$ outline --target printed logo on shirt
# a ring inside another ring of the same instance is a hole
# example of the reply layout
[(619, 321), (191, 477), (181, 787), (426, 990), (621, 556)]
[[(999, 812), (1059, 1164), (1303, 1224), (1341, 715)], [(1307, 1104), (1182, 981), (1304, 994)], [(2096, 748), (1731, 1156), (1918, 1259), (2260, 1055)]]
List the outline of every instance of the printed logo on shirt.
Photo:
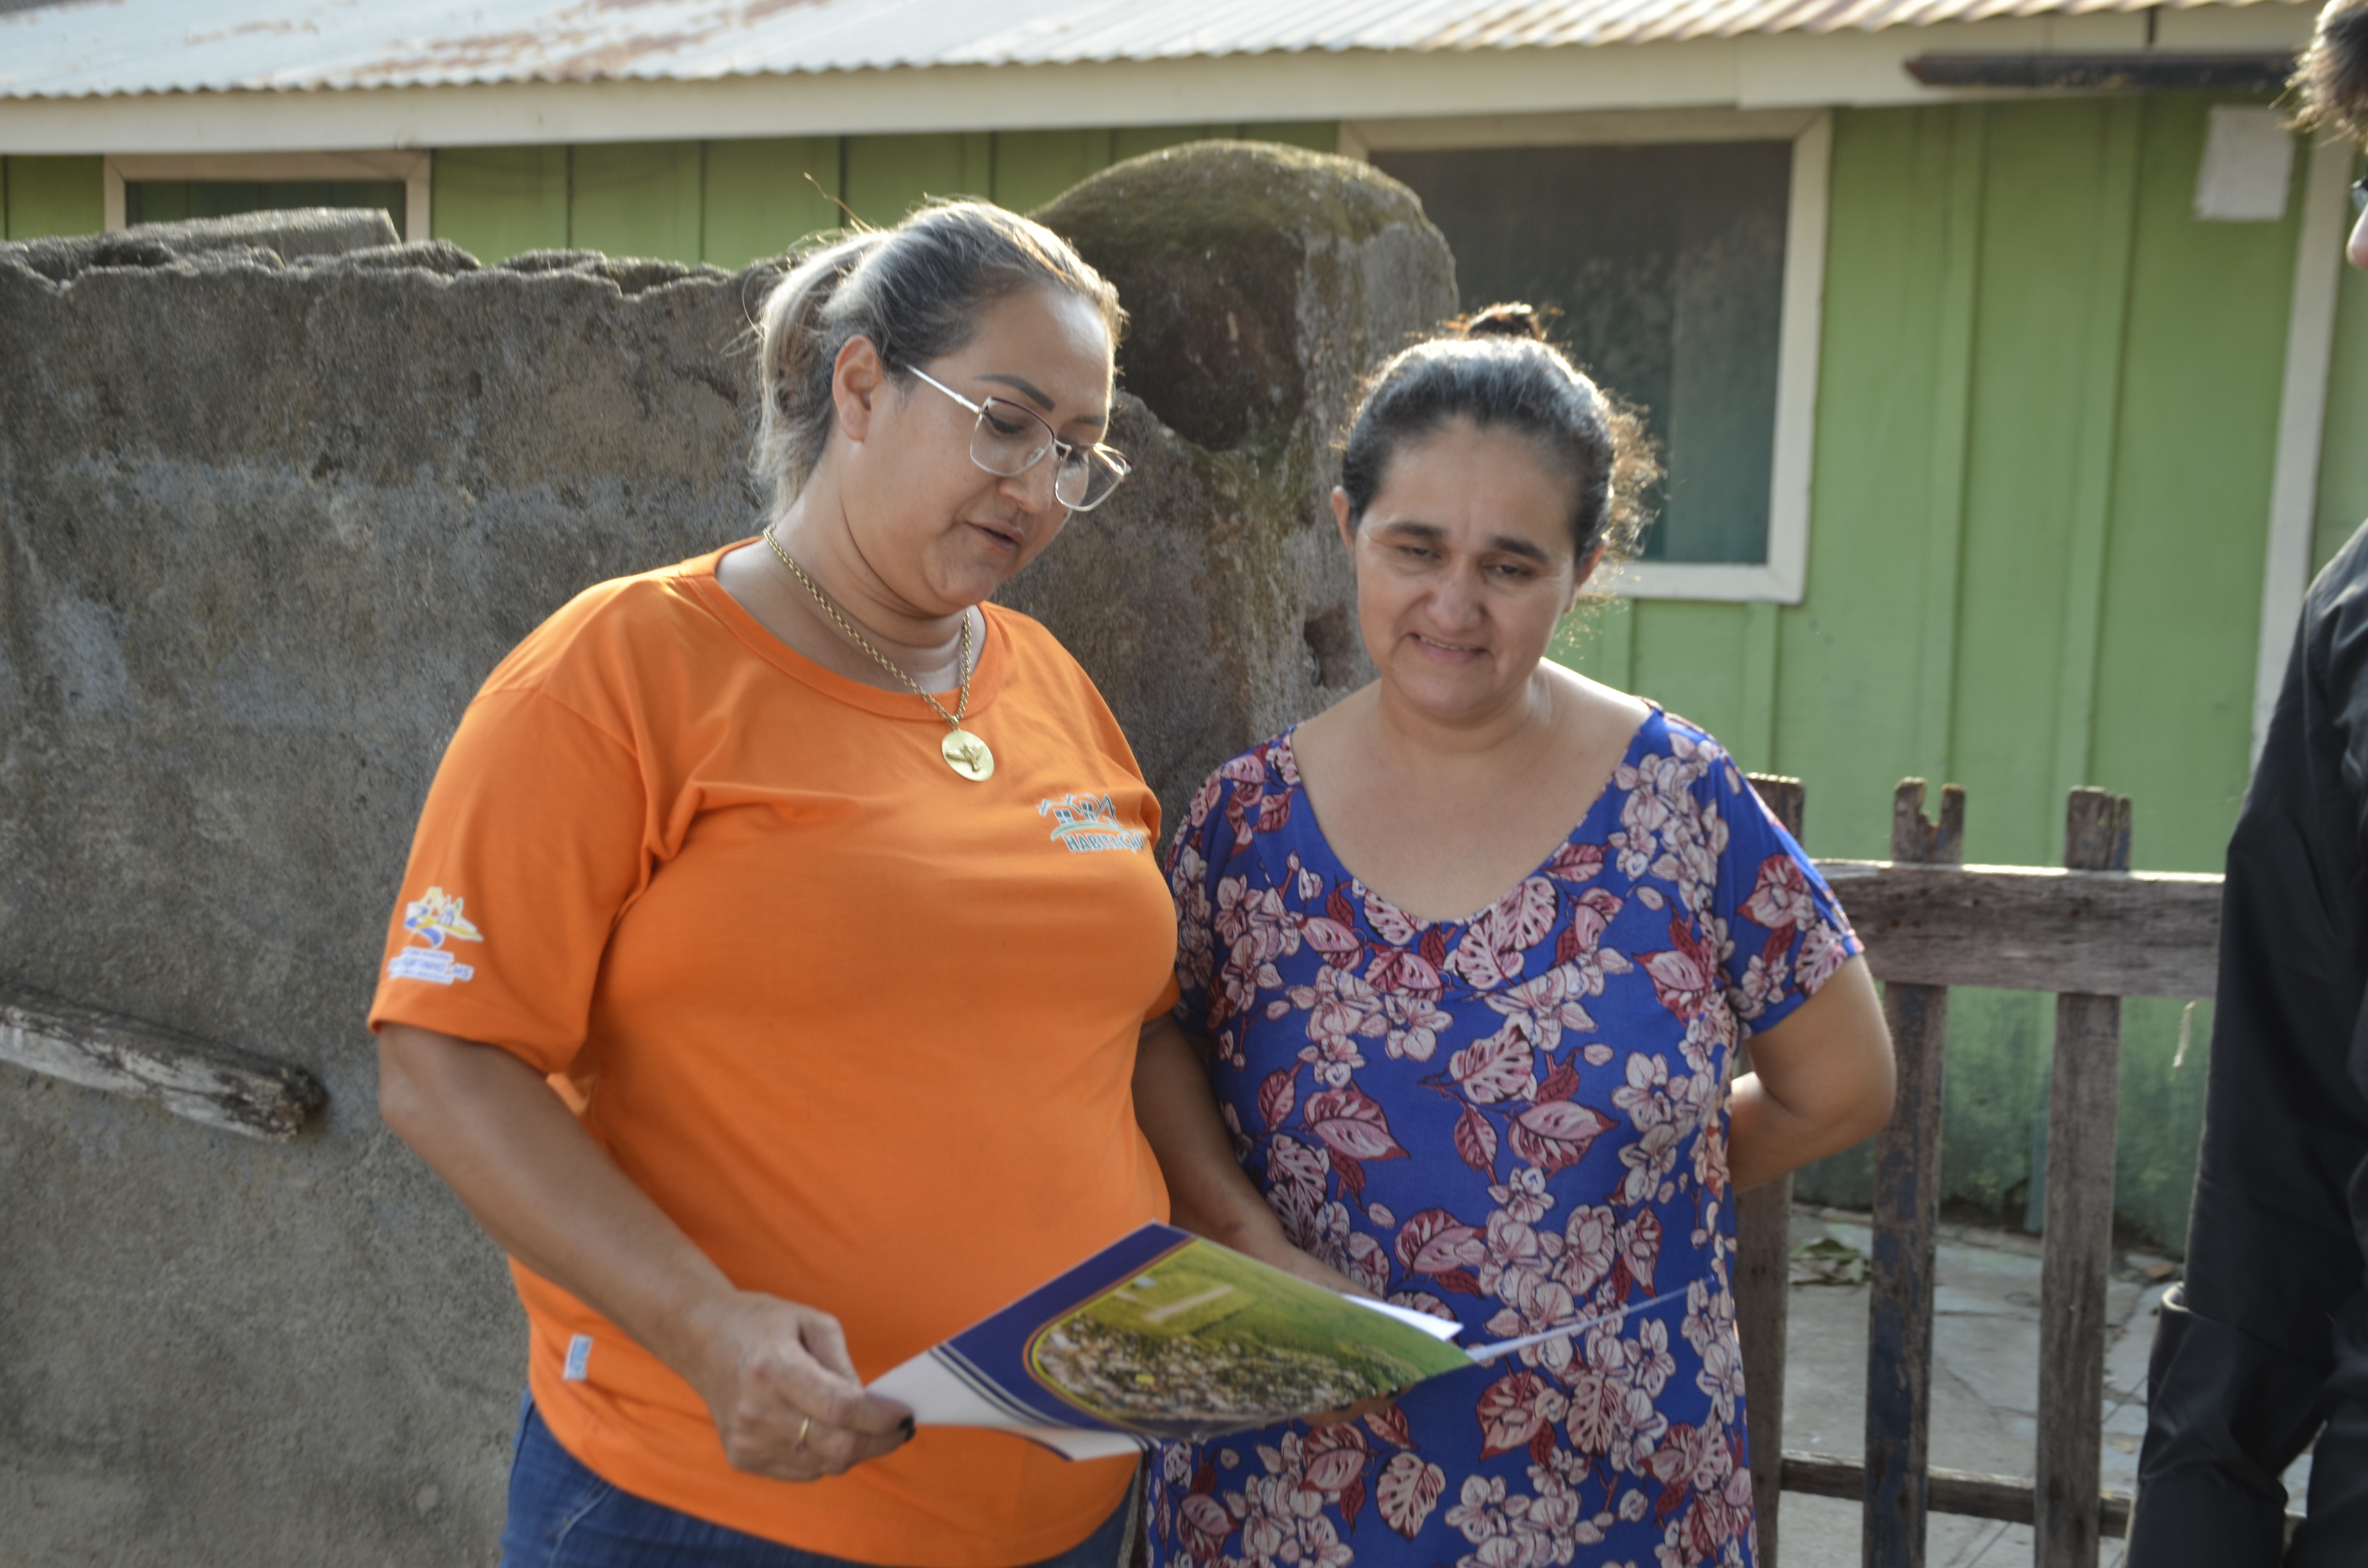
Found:
[(1145, 830), (1125, 828), (1120, 821), (1110, 794), (1072, 793), (1059, 800), (1048, 798), (1039, 801), (1038, 814), (1053, 816), (1052, 838), (1073, 853), (1141, 851), (1149, 838)]
[(390, 979), (409, 979), (447, 985), (471, 979), (474, 967), (459, 962), (449, 943), (484, 941), (481, 932), (464, 916), (462, 898), (447, 894), (440, 886), (430, 886), (418, 900), (405, 904), (404, 925), (415, 940), (427, 945), (404, 948), (388, 962), (387, 974)]

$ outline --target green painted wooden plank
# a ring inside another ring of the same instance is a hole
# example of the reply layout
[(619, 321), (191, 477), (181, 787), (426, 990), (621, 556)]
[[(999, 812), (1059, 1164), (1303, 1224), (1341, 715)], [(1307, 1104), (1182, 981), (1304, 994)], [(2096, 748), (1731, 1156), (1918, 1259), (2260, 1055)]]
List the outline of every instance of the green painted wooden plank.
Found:
[(1961, 149), (1958, 109), (1938, 107), (1836, 111), (1806, 599), (1779, 619), (1781, 671), (1775, 743), (1782, 767), (1805, 779), (1813, 846), (1822, 856), (1888, 857), (1892, 791), (1899, 778), (1924, 769), (1918, 733), (1929, 562), (1942, 345), (1953, 161)]
[(1112, 132), (1113, 161), (1121, 161), (1192, 142), (1232, 136), (1238, 127), (1212, 124), (1122, 127)]
[(993, 136), (988, 132), (860, 136), (846, 139), (843, 198), (857, 219), (879, 226), (894, 225), (926, 199), (966, 196), (991, 199), (993, 183)]
[(2184, 1004), (2158, 998), (2131, 998), (2124, 1001), (2114, 1198), (2116, 1213), (2148, 1235), (2167, 1241), (2174, 1256), (2182, 1256), (2203, 1116), (2203, 1095), (2214, 1008), (2210, 1003), (2195, 1004), (2186, 1022), (2187, 1046), (2182, 1059), (2180, 1047)]
[(1960, 105), (1952, 110), (1938, 355), (1935, 377), (1934, 440), (1922, 578), (1923, 628), (1918, 667), (1919, 680), (1916, 723), (1918, 773), (1936, 784), (1954, 778), (1952, 760), (1975, 331), (1977, 320), (1988, 121), (1986, 105)]
[(1028, 212), (1046, 204), (1085, 178), (1109, 165), (1112, 160), (1113, 133), (1106, 130), (1002, 131), (995, 136), (992, 198), (998, 204), (1015, 211)]
[(569, 244), (617, 256), (653, 257), (696, 264), (702, 256), (702, 144), (696, 142), (580, 144), (570, 149), (569, 201)]
[(1339, 126), (1338, 121), (1319, 120), (1315, 121), (1277, 121), (1247, 123), (1238, 130), (1242, 140), (1272, 142), (1324, 153), (1338, 153)]
[(2045, 1146), (2044, 1108), (2052, 1060), (2054, 998), (2037, 994), (1953, 987), (1950, 1003), (1950, 1036), (1945, 1070), (1942, 1153), (1944, 1202), (1971, 1203), (2007, 1225), (2037, 1230), (2044, 1209), (2033, 1208)]
[(842, 221), (837, 202), (841, 172), (841, 145), (837, 137), (720, 140), (707, 143), (703, 168), (700, 259), (734, 269), (787, 252), (801, 240), (839, 228)]
[(434, 153), (431, 174), (431, 230), (436, 238), (449, 240), (489, 265), (529, 250), (566, 248), (568, 242), (568, 149), (563, 145), (438, 149)]
[(2067, 539), (2063, 647), (2055, 714), (2054, 788), (2042, 806), (2054, 808), (2039, 830), (2059, 822), (2067, 791), (2089, 783), (2116, 433), (2128, 318), (2139, 149), (2144, 128), (2145, 98), (2129, 95), (2111, 101), (2106, 111), (2105, 140), (2095, 222), (2097, 240), (2088, 315), (2088, 354), (2082, 375), (2070, 533)]
[(1634, 600), (1588, 597), (1559, 625), (1547, 651), (1550, 658), (1595, 680), (1622, 691), (1631, 689), (1634, 660)]
[(2070, 609), (2071, 540), (2076, 529), (2095, 283), (2098, 273), (2112, 100), (2089, 99), (1988, 106), (1988, 156), (1969, 438), (1952, 775), (1968, 788), (1967, 860), (2056, 865), (2062, 853), (2063, 797), (2057, 791), (2055, 745)]
[(1123, 160), (1191, 142), (1213, 139), (1267, 141), (1327, 153), (1338, 152), (1339, 122), (1315, 120), (1121, 127), (1112, 133), (1114, 160)]
[(2192, 217), (2192, 195), (2212, 97), (2169, 94), (2147, 99), (2147, 131), (2140, 169), (2139, 210), (2092, 753), (2096, 783), (2133, 796), (2135, 857), (2144, 869), (2218, 870), (2247, 778), (2259, 610), (2300, 204), (2292, 200), (2283, 222), (2198, 222)]
[(13, 240), (98, 233), (105, 225), (103, 160), (97, 156), (7, 156), (6, 237)]
[(1731, 752), (1748, 770), (1769, 771), (1776, 769), (1775, 725), (1780, 672), (1779, 606), (1770, 601), (1752, 601), (1743, 606), (1743, 662), (1739, 676), (1742, 691), (1742, 713), (1736, 733), (1726, 744)]
[(1708, 730), (1724, 742), (1741, 728), (1747, 706), (1743, 671), (1748, 658), (1744, 605), (1657, 599), (1637, 601), (1632, 610), (1634, 644), (1631, 689), (1661, 704), (1668, 710)]

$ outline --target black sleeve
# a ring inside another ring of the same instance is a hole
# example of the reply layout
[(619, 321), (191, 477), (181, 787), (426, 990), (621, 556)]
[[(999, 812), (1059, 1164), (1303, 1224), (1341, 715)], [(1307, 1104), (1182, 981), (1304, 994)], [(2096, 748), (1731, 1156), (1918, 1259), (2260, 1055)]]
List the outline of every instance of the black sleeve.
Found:
[(2314, 585), (2272, 723), (2228, 850), (2205, 1123), (2192, 1213), (2184, 1301), (2165, 1303), (2150, 1366), (2148, 1422), (2128, 1561), (2132, 1568), (2193, 1562), (2271, 1568), (2280, 1561), (2284, 1496), (2278, 1478), (2322, 1422), (2334, 1356), (2331, 1319), (2361, 1286), (2362, 1251), (2346, 1199), (2368, 1147), (2368, 1103), (2354, 1079), (2363, 990), (2362, 842), (2368, 816), (2368, 529), (2362, 530)]

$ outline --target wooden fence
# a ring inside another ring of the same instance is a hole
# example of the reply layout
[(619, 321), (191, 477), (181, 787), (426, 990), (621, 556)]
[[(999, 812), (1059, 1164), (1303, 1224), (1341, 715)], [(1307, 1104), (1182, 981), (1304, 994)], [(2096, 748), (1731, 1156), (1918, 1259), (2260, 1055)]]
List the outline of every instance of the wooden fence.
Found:
[[(1962, 865), (1964, 790), (1946, 787), (1937, 824), (1925, 814), (1925, 781), (1906, 779), (1895, 796), (1891, 861), (1817, 861), (1855, 926), (1879, 981), (1897, 1059), (1897, 1106), (1877, 1140), (1864, 1460), (1782, 1451), (1791, 1194), (1789, 1176), (1739, 1196), (1736, 1290), (1762, 1568), (1777, 1568), (1782, 1491), (1862, 1499), (1864, 1568), (1923, 1568), (1928, 1513), (1937, 1511), (2034, 1524), (2034, 1568), (2095, 1568), (2100, 1534), (2125, 1534), (2130, 1498), (2100, 1490), (2101, 1422), (2122, 996), (2211, 999), (2216, 976), (2220, 876), (2130, 872), (2130, 801), (2091, 789), (2070, 792), (2064, 869)], [(1929, 1459), (1935, 1249), (1948, 988), (1955, 984), (2057, 994), (2049, 1113), (2034, 1476), (2025, 1480), (1931, 1469)], [(1760, 797), (1799, 839), (1804, 799), (1799, 780), (1753, 775)]]

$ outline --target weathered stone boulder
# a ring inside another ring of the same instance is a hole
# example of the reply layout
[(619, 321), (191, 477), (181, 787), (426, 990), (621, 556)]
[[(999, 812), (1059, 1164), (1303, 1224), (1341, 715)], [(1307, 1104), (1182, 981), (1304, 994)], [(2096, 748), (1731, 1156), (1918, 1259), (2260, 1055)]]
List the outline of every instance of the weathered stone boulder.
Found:
[[(445, 741), (478, 681), (527, 630), (589, 583), (677, 560), (754, 531), (760, 496), (743, 467), (751, 415), (746, 314), (766, 276), (549, 252), (485, 268), (447, 244), (393, 245), (379, 232), (270, 249), (260, 220), (239, 237), (157, 232), (0, 248), (0, 991), (26, 987), (301, 1068), (326, 1090), (325, 1106), (291, 1142), (250, 1142), (144, 1103), (0, 1063), (0, 1560), (15, 1564), (434, 1564), (490, 1560), (523, 1359), (523, 1330), (493, 1247), (374, 1115), (375, 1063), (361, 1021), (415, 815)], [(1044, 617), (1100, 680), (1171, 810), (1213, 763), (1344, 687), (1360, 667), (1326, 506), (1323, 451), (1363, 364), (1452, 308), (1451, 262), (1411, 196), (1359, 165), (1223, 145), (1121, 165), (1046, 212), (1120, 279), (1139, 323), (1116, 434), (1139, 476), (1010, 587), (1011, 601)], [(1229, 286), (1181, 238), (1224, 229)], [(1160, 423), (1191, 417), (1214, 451)]]
[[(398, 235), (387, 215), (380, 210), (322, 208), (256, 212), (222, 218), (140, 225), (127, 231), (71, 237), (30, 240), (7, 247), (14, 261), (57, 281), (69, 280), (94, 267), (157, 267), (179, 262), (268, 265), (397, 246)], [(442, 248), (458, 256), (457, 246)]]
[(1452, 256), (1408, 189), (1363, 164), (1265, 143), (1196, 142), (1121, 164), (1085, 181), (1036, 213), (1115, 283), (1133, 318), (1120, 354), (1123, 402), (1110, 439), (1135, 459), (1137, 473), (1106, 507), (1073, 520), (1065, 536), (1000, 596), (1048, 622), (1096, 676), (1171, 817), (1223, 758), (1360, 686), (1372, 673), (1354, 625), (1353, 585), (1328, 506), (1333, 454), (1363, 377), (1383, 358), (1456, 309)]

